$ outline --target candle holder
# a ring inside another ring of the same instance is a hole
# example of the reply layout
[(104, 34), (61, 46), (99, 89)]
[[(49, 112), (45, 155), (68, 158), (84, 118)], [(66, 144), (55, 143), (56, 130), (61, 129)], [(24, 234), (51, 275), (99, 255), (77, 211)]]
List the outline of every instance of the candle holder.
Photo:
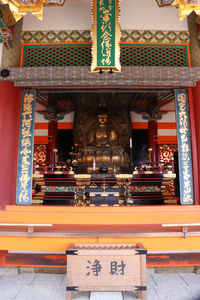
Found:
[(133, 149), (134, 148), (130, 147), (130, 171), (132, 172), (134, 167), (133, 160)]
[(92, 168), (93, 173), (96, 173), (96, 162), (94, 157)]

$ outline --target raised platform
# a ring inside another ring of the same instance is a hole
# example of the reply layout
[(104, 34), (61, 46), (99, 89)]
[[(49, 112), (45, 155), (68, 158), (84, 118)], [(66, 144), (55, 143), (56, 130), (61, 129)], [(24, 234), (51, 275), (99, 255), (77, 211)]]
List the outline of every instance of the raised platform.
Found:
[(150, 205), (170, 203), (176, 204), (177, 200), (175, 196), (174, 185), (174, 180), (176, 176), (171, 170), (170, 167), (152, 166), (152, 164), (148, 166), (145, 165), (145, 170), (136, 171), (132, 174), (76, 174), (74, 175), (66, 174), (62, 171), (62, 167), (59, 167), (59, 171), (43, 169), (38, 169), (38, 173), (34, 173), (34, 185), (40, 187), (41, 191), (34, 194), (33, 197), (33, 204), (38, 203), (46, 205), (80, 205), (91, 205), (99, 206), (103, 204), (110, 206), (115, 205)]

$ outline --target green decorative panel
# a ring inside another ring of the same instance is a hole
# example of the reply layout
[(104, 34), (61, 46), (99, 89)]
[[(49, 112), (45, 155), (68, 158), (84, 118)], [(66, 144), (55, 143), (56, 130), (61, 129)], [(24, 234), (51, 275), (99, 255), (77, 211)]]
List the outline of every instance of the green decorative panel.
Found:
[(85, 44), (77, 44), (79, 45), (71, 44), (61, 44), (57, 45), (48, 44), (44, 45), (25, 45), (23, 48), (23, 59), (22, 66), (25, 67), (53, 66), (83, 66), (91, 64), (91, 45)]
[(90, 30), (63, 30), (61, 31), (55, 30), (53, 31), (25, 31), (23, 32), (21, 37), (22, 43), (64, 43), (91, 42), (91, 39)]
[[(121, 30), (121, 42), (138, 43), (160, 43), (164, 44), (169, 43), (174, 43), (178, 44), (183, 43), (189, 43), (190, 39), (188, 31), (164, 31), (158, 30), (160, 31), (152, 30)], [(21, 37), (22, 43), (70, 43), (87, 42), (91, 42), (91, 37), (90, 30), (63, 30), (61, 31), (57, 30), (52, 31), (26, 31), (22, 32), (22, 36)]]
[(189, 66), (189, 62), (188, 55), (187, 45), (149, 45), (145, 44), (125, 45), (121, 44), (121, 59), (122, 65), (131, 66), (177, 66), (181, 67), (184, 66)]
[[(24, 67), (55, 66), (86, 66), (91, 65), (91, 44), (85, 43), (75, 43), (73, 44), (45, 44), (41, 45), (35, 44), (24, 44), (23, 48), (22, 65)], [(121, 64), (124, 66), (171, 66), (182, 67), (189, 66), (189, 57), (187, 44), (183, 45), (174, 44), (176, 45), (156, 44), (125, 44), (121, 43)]]

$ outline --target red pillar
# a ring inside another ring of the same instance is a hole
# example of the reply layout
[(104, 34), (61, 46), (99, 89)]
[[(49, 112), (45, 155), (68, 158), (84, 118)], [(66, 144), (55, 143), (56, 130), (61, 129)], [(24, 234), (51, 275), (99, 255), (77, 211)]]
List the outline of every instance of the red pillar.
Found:
[(196, 87), (188, 89), (189, 101), (190, 117), (191, 139), (192, 156), (193, 164), (193, 170), (194, 192), (195, 204), (198, 205), (200, 204), (200, 151), (200, 82), (198, 82), (196, 86)]
[(153, 120), (148, 122), (148, 145), (149, 149), (151, 146), (152, 150), (152, 162), (158, 162), (158, 152), (157, 135), (157, 121)]
[(12, 204), (16, 204), (16, 186), (17, 170), (18, 148), (19, 127), (21, 103), (21, 88), (16, 88), (12, 82), (2, 81), (0, 84), (0, 148), (0, 209), (4, 209), (5, 205)]
[(57, 140), (58, 124), (57, 120), (50, 120), (48, 124), (48, 134), (50, 141), (49, 139), (48, 146), (47, 161), (50, 162), (55, 162), (55, 154), (54, 150), (57, 149)]

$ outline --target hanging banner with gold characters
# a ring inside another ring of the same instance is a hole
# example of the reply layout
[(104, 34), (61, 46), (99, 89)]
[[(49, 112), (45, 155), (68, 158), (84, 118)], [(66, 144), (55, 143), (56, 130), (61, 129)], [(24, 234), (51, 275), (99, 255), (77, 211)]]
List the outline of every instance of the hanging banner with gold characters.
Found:
[(34, 134), (34, 120), (35, 104), (36, 92), (33, 90), (24, 90), (22, 94), (21, 112), (20, 123), (19, 139), (18, 160), (17, 186), (17, 198), (16, 203), (19, 205), (30, 205), (32, 201), (32, 180), (33, 158)]
[(120, 55), (120, 36), (121, 34), (119, 21), (120, 13), (120, 4), (119, 0), (92, 0), (92, 23), (91, 31), (92, 39), (92, 61), (91, 70), (92, 72), (107, 71), (121, 72)]
[(190, 123), (188, 103), (188, 99), (187, 90), (175, 90), (176, 104), (177, 131), (178, 147), (179, 166), (180, 194), (180, 198), (181, 204), (194, 204), (193, 191), (193, 182), (192, 159), (191, 151), (190, 134)]

